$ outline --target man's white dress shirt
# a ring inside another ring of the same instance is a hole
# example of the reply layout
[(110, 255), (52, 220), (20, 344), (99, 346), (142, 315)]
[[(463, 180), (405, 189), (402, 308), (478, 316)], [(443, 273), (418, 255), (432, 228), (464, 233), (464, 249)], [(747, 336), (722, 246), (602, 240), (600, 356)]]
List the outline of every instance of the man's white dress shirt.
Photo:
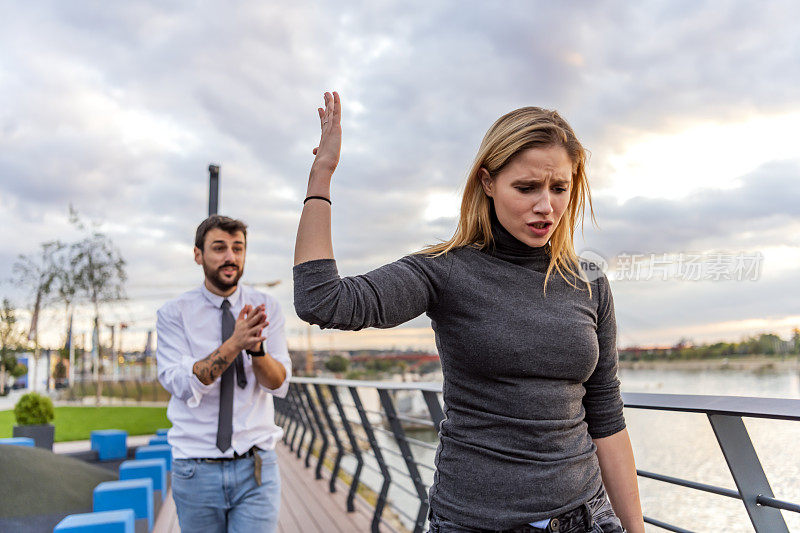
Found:
[(251, 356), (243, 350), (244, 366), (248, 384), (242, 389), (234, 382), (232, 448), (223, 453), (216, 446), (219, 407), (220, 377), (206, 386), (193, 374), (193, 363), (208, 356), (221, 345), (221, 306), (224, 298), (210, 292), (204, 284), (163, 305), (157, 312), (157, 364), (159, 381), (172, 396), (168, 404), (167, 415), (172, 424), (167, 436), (175, 458), (209, 458), (232, 457), (234, 452), (242, 454), (254, 446), (271, 451), (283, 434), (283, 429), (275, 424), (272, 395), (282, 398), (286, 396), (291, 375), (291, 366), (284, 329), (285, 319), (275, 298), (249, 287), (240, 285), (234, 293), (228, 297), (235, 318), (247, 303), (253, 307), (264, 304), (269, 325), (264, 329), (265, 351), (286, 367), (286, 378), (278, 389), (269, 389), (258, 383), (253, 371)]

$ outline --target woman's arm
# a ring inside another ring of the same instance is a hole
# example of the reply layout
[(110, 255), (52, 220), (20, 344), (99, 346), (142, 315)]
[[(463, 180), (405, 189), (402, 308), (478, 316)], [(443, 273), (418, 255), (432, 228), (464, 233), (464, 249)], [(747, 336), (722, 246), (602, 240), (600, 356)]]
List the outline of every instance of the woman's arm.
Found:
[[(320, 196), (330, 199), (330, 183), (339, 160), (341, 144), (341, 105), (338, 93), (331, 94), (326, 92), (324, 96), (326, 109), (318, 108), (321, 125), (321, 137), (319, 146), (312, 151), (316, 156), (310, 172), (306, 196)], [(313, 199), (305, 202), (300, 219), (296, 241), (294, 261), (295, 265), (317, 259), (334, 259), (331, 235), (331, 204), (321, 199)]]
[(593, 439), (597, 452), (603, 482), (614, 510), (621, 521), (624, 528), (630, 533), (644, 533), (644, 525), (639, 494), (637, 477), (633, 453), (627, 429), (625, 429), (607, 437)]
[[(331, 236), (331, 205), (324, 200), (314, 199), (304, 205), (297, 234), (294, 273), (295, 310), (301, 319), (324, 328), (356, 330), (368, 327), (393, 327), (416, 317), (437, 304), (440, 291), (449, 276), (450, 256), (428, 260), (419, 255), (408, 256), (362, 275), (340, 278), (333, 256)], [(341, 141), (341, 107), (339, 95), (325, 93), (325, 109), (318, 108), (322, 132), (319, 147), (312, 150), (316, 157), (309, 176), (308, 196), (322, 196), (329, 199), (331, 179), (339, 160)]]

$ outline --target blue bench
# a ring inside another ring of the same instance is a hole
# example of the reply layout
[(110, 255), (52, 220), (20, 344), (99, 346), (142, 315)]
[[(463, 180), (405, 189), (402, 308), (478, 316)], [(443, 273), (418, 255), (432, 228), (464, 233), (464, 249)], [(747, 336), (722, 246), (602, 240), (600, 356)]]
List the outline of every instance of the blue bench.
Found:
[(169, 444), (167, 438), (168, 437), (156, 436), (158, 437), (151, 438), (149, 442), (149, 445), (153, 446), (154, 445), (167, 445)]
[(35, 447), (35, 443), (33, 439), (28, 437), (16, 437), (12, 438), (0, 438), (0, 445), (12, 445), (30, 447)]
[(146, 459), (128, 460), (121, 463), (119, 470), (119, 480), (147, 478), (152, 480), (154, 491), (159, 491), (161, 499), (165, 498), (167, 486), (166, 483), (166, 461), (162, 458), (157, 458), (153, 459)]
[(135, 529), (135, 515), (133, 510), (129, 509), (68, 515), (57, 524), (54, 529), (54, 533), (134, 533)]
[(148, 531), (152, 529), (154, 521), (153, 490), (153, 481), (149, 478), (140, 478), (105, 482), (98, 484), (95, 488), (93, 494), (93, 508), (94, 512), (127, 509), (132, 509), (136, 520), (147, 519)]
[(161, 428), (156, 431), (156, 435), (166, 437), (168, 433), (169, 429), (170, 428)]
[(135, 459), (144, 459), (163, 458), (166, 463), (167, 471), (171, 471), (171, 462), (172, 458), (171, 453), (171, 447), (168, 445), (149, 445), (147, 446), (141, 446), (136, 449), (135, 454)]
[(106, 430), (96, 430), (91, 432), (91, 449), (97, 452), (99, 461), (105, 461), (123, 459), (127, 458), (127, 432), (122, 430), (112, 429)]

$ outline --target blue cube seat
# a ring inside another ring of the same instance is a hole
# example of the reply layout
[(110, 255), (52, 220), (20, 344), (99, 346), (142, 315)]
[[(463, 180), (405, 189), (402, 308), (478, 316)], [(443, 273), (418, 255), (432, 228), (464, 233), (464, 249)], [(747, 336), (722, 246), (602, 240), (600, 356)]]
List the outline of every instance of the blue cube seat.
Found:
[(166, 436), (162, 437), (160, 436), (156, 436), (158, 437), (151, 438), (149, 441), (149, 445), (167, 445), (169, 444)]
[(98, 452), (98, 460), (105, 461), (123, 459), (127, 458), (127, 432), (122, 430), (111, 429), (105, 430), (96, 430), (91, 432), (91, 449)]
[(166, 462), (164, 458), (156, 458), (152, 459), (141, 459), (124, 461), (120, 466), (119, 471), (120, 480), (148, 478), (152, 480), (154, 490), (160, 491), (162, 500), (166, 495)]
[(93, 508), (94, 512), (127, 509), (133, 509), (135, 519), (147, 519), (148, 525), (148, 532), (153, 526), (154, 518), (153, 495), (153, 481), (149, 478), (142, 478), (103, 482), (95, 487), (93, 495)]
[(119, 510), (88, 513), (68, 515), (57, 524), (54, 529), (54, 533), (134, 533), (135, 529), (135, 518), (134, 511), (130, 509), (123, 509)]
[(161, 428), (156, 431), (156, 435), (166, 437), (168, 433), (169, 429), (170, 428)]
[(0, 438), (0, 445), (12, 445), (30, 447), (35, 447), (35, 443), (33, 439), (28, 437), (16, 437), (12, 438)]
[(136, 449), (135, 456), (136, 459), (145, 459), (162, 458), (166, 461), (167, 471), (171, 471), (171, 462), (172, 458), (171, 453), (171, 447), (168, 445), (149, 445), (147, 446), (141, 446)]

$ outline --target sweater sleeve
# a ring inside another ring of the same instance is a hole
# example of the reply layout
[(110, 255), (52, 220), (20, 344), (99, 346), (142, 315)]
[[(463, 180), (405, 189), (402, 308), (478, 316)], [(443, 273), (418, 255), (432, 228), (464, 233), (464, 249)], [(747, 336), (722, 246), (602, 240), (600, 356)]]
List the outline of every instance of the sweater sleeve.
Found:
[(296, 265), (293, 270), (294, 282), (294, 302), (296, 313), (301, 319), (324, 329), (358, 330), (369, 327), (390, 328), (410, 320), (436, 307), (448, 278), (450, 261), (420, 255), (410, 255), (365, 274), (351, 277), (339, 277), (335, 259), (313, 260)]
[(612, 435), (626, 428), (623, 412), (623, 403), (620, 392), (620, 383), (617, 375), (618, 365), (618, 354), (616, 344), (617, 330), (613, 298), (607, 277), (604, 275), (599, 278), (596, 288), (598, 292), (597, 333), (599, 348), (599, 358), (596, 368), (584, 385), (586, 391), (583, 401), (588, 431), (592, 438), (600, 438)]

